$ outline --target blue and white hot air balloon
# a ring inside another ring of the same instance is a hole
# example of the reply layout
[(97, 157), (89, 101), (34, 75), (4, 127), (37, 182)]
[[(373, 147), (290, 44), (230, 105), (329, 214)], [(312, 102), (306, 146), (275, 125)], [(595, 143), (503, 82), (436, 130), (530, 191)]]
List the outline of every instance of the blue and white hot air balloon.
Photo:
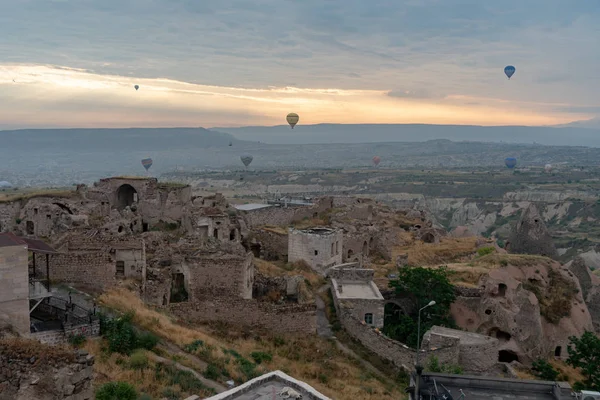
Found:
[(504, 72), (510, 81), (511, 76), (512, 77), (516, 70), (514, 66), (510, 65), (509, 65), (504, 68)]

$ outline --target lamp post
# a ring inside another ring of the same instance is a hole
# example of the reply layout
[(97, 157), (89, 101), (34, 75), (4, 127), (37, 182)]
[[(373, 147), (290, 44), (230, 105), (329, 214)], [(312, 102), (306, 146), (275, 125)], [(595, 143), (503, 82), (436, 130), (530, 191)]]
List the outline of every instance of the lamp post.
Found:
[(415, 367), (416, 371), (415, 395), (415, 400), (420, 400), (420, 394), (419, 389), (420, 379), (422, 368), (419, 364), (420, 342), (420, 334), (421, 312), (426, 308), (432, 306), (436, 304), (436, 302), (432, 300), (425, 306), (418, 310), (418, 326), (417, 347)]

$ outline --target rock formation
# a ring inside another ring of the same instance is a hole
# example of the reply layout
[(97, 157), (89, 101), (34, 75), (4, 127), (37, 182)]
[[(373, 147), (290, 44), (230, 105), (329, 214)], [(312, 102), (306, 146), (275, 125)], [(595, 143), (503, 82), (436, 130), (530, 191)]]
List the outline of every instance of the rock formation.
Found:
[(530, 254), (546, 256), (555, 259), (558, 255), (551, 237), (546, 226), (535, 205), (531, 204), (522, 214), (511, 234), (508, 242), (507, 249), (510, 253), (521, 254)]
[(576, 257), (575, 259), (566, 265), (572, 273), (576, 276), (580, 283), (583, 298), (587, 306), (592, 318), (596, 332), (600, 334), (600, 279), (593, 275), (586, 265), (585, 260), (581, 257)]
[(509, 265), (491, 271), (480, 280), (481, 295), (477, 297), (458, 296), (456, 301), (452, 306), (452, 313), (458, 325), (469, 331), (485, 334), (498, 338), (502, 342), (500, 348), (499, 361), (508, 361), (517, 360), (523, 363), (529, 363), (540, 357), (554, 356), (567, 357), (568, 336), (579, 336), (587, 330), (593, 330), (592, 318), (582, 296), (581, 289), (577, 278), (564, 267), (548, 259), (535, 260), (525, 259), (519, 261), (508, 258)]

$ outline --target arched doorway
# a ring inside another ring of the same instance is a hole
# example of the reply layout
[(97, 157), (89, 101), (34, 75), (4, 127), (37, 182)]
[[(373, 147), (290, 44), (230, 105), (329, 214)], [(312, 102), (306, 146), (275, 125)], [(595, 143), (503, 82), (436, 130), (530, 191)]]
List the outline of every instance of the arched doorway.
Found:
[(121, 210), (127, 207), (132, 205), (133, 203), (137, 201), (137, 191), (131, 185), (127, 184), (123, 184), (118, 188), (117, 193), (117, 209)]

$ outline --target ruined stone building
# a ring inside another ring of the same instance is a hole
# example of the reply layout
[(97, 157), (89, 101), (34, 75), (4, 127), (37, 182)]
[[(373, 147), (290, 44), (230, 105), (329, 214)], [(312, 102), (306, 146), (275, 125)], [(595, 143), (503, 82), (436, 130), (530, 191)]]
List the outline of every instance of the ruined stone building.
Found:
[(357, 264), (344, 264), (331, 268), (328, 272), (332, 287), (332, 292), (335, 304), (337, 308), (342, 308), (348, 311), (356, 318), (371, 326), (378, 328), (383, 328), (384, 322), (384, 311), (385, 301), (378, 288), (373, 281), (374, 274), (374, 270), (368, 269), (357, 268)]
[(322, 227), (309, 228), (311, 229), (297, 230), (290, 227), (288, 235), (289, 244), (288, 249), (288, 262), (304, 261), (316, 271), (323, 273), (328, 267), (342, 263), (343, 234), (340, 230)]
[[(50, 258), (58, 253), (52, 248), (40, 240), (21, 238), (11, 233), (1, 233), (0, 238), (0, 325), (7, 325), (20, 336), (33, 337), (45, 343), (64, 343), (69, 335), (78, 334), (89, 336), (99, 335), (99, 322), (97, 317), (90, 312), (53, 296), (50, 283), (53, 278), (50, 272)], [(45, 263), (35, 262), (45, 259)]]

